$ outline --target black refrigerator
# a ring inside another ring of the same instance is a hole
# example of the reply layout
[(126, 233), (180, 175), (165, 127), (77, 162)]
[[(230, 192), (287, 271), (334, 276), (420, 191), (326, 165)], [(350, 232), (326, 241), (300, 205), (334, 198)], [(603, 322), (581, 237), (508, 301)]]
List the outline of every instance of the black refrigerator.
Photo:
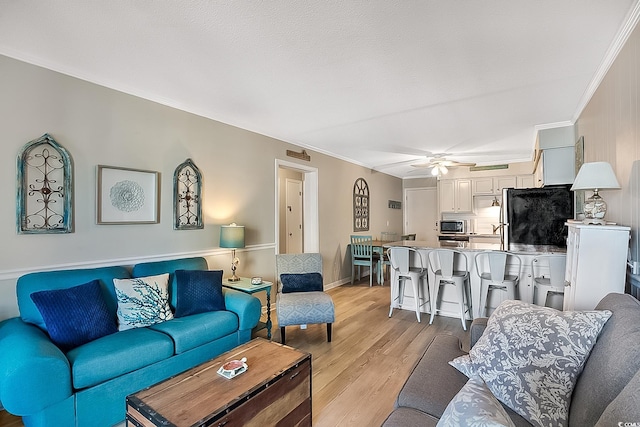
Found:
[(504, 242), (504, 248), (508, 250), (551, 250), (555, 248), (566, 248), (567, 229), (565, 225), (567, 219), (572, 219), (574, 215), (574, 198), (569, 185), (561, 185), (541, 188), (515, 189), (503, 189), (502, 219)]

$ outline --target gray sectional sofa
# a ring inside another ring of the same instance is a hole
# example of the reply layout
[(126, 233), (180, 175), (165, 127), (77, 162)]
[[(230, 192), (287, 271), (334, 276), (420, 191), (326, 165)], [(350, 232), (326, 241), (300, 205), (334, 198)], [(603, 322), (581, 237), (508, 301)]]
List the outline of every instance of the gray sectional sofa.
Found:
[[(597, 426), (640, 425), (640, 302), (631, 296), (624, 294), (610, 294), (601, 300), (596, 309), (609, 310), (613, 313), (603, 328), (577, 380), (570, 402), (568, 425), (572, 427)], [(410, 375), (398, 396), (394, 410), (384, 422), (385, 427), (436, 426), (448, 405), (469, 379), (447, 362), (465, 353), (458, 338), (450, 335), (438, 335), (432, 341)], [(486, 325), (487, 318), (474, 320), (471, 329), (471, 346), (479, 339)], [(510, 418), (516, 426), (531, 426), (529, 422), (511, 410), (505, 407)]]

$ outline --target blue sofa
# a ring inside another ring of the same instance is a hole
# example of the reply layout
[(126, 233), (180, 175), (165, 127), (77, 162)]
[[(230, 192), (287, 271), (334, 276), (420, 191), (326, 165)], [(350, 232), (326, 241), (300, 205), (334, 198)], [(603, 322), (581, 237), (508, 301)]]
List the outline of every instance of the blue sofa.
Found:
[(207, 312), (173, 319), (153, 326), (120, 331), (97, 339), (64, 353), (50, 340), (42, 317), (29, 295), (37, 291), (67, 288), (98, 279), (110, 311), (116, 316), (117, 302), (113, 278), (141, 277), (169, 273), (170, 306), (175, 310), (176, 296), (175, 270), (208, 270), (205, 258), (188, 258), (175, 260), (137, 264), (131, 272), (122, 266), (32, 273), (18, 278), (17, 294), (20, 317), (8, 319), (0, 323), (0, 402), (8, 412), (23, 417), (24, 426), (110, 426), (125, 420), (125, 397), (195, 366), (250, 340), (261, 313), (261, 303), (257, 298), (237, 291), (223, 289), (226, 311)]

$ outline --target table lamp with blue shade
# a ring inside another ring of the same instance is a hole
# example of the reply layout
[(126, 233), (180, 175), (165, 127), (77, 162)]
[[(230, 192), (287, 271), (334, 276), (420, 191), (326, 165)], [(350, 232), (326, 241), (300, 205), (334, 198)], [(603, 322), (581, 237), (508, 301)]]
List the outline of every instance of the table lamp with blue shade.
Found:
[(236, 270), (239, 260), (235, 255), (235, 249), (244, 248), (245, 244), (245, 227), (236, 225), (234, 222), (233, 224), (221, 226), (220, 231), (220, 248), (228, 248), (232, 249), (232, 276), (227, 280), (231, 282), (239, 281), (241, 279), (236, 276)]

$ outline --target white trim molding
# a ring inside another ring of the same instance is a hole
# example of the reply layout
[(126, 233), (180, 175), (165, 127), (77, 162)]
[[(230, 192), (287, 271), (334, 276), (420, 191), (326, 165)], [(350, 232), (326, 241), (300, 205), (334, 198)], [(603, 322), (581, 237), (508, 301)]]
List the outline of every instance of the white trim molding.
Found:
[[(119, 258), (104, 260), (98, 260), (77, 262), (26, 268), (10, 270), (0, 270), (0, 280), (7, 280), (16, 279), (26, 274), (36, 272), (73, 269), (81, 269), (96, 268), (112, 266), (132, 266), (139, 263), (163, 261), (182, 258), (195, 257), (199, 256), (204, 257), (225, 255), (231, 253), (230, 249), (215, 248), (198, 251), (183, 252), (126, 258)], [(265, 244), (255, 245), (248, 246), (242, 249), (236, 249), (237, 253), (267, 250), (272, 251), (276, 247), (275, 243), (269, 243)]]
[(579, 103), (572, 119), (574, 123), (576, 122), (602, 82), (607, 73), (631, 34), (635, 28), (640, 18), (640, 0), (635, 0), (635, 3), (631, 9), (606, 53), (600, 66), (597, 70), (589, 85), (587, 87)]

